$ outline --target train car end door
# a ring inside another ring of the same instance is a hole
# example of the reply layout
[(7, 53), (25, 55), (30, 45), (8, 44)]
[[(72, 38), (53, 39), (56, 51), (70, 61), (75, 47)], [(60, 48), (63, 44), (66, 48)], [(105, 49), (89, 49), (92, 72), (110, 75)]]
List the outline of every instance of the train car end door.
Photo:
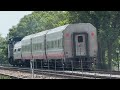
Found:
[(87, 35), (86, 33), (76, 33), (73, 35), (74, 47), (74, 55), (75, 57), (80, 56), (87, 56), (87, 44), (88, 46), (87, 42), (88, 44)]

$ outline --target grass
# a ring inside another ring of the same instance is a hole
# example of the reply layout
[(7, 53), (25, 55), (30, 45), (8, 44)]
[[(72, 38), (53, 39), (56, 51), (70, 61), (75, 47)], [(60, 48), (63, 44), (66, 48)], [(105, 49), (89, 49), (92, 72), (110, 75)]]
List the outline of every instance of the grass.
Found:
[(13, 79), (11, 77), (3, 75), (0, 75), (0, 79)]

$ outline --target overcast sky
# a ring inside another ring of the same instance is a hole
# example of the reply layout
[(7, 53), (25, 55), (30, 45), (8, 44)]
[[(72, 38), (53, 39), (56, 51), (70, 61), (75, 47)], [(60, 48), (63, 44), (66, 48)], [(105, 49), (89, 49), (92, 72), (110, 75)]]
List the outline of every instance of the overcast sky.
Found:
[(24, 17), (24, 15), (27, 15), (33, 12), (31, 11), (0, 11), (0, 35), (1, 33), (3, 37), (6, 37), (9, 32), (9, 28), (10, 28), (15, 25), (17, 25), (22, 17)]

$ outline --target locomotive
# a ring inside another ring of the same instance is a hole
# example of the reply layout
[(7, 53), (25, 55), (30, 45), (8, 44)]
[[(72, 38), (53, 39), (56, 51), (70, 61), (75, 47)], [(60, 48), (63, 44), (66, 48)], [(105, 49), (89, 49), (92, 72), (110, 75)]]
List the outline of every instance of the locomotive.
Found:
[(8, 56), (10, 64), (15, 65), (23, 65), (29, 66), (30, 64), (30, 60), (36, 60), (37, 64), (37, 66), (41, 66), (41, 62), (43, 65), (43, 66), (47, 64), (46, 62), (49, 62), (49, 65), (54, 67), (56, 61), (56, 63), (57, 67), (62, 66), (63, 62), (64, 62), (65, 67), (71, 67), (70, 64), (72, 60), (74, 67), (80, 67), (80, 66), (82, 62), (83, 67), (88, 68), (88, 69), (92, 67), (93, 60), (97, 57), (98, 46), (97, 41), (97, 36), (96, 29), (92, 24), (88, 23), (78, 23), (76, 24), (69, 24), (52, 29), (29, 35), (22, 38), (17, 37), (17, 39), (9, 39), (8, 50)]

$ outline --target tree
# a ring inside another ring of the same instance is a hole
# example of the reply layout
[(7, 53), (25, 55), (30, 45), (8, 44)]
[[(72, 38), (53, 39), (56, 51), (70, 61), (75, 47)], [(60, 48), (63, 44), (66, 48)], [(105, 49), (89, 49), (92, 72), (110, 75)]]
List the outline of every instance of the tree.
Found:
[(23, 37), (27, 35), (33, 34), (41, 31), (50, 29), (66, 24), (70, 23), (68, 22), (68, 18), (67, 15), (68, 17), (68, 12), (60, 11), (36, 11), (31, 14), (25, 16), (20, 20), (19, 24), (15, 27), (15, 26), (10, 29), (9, 36), (12, 37), (18, 36)]
[(7, 63), (8, 62), (7, 57), (7, 46), (6, 39), (1, 36), (1, 33), (0, 36), (0, 63)]
[[(69, 11), (69, 19), (70, 23), (90, 23), (94, 25), (97, 29), (98, 38), (99, 48), (99, 52), (98, 57), (99, 55), (98, 61), (101, 61), (98, 63), (102, 63), (102, 67), (106, 67), (104, 65), (108, 63), (108, 66), (111, 71), (111, 65), (112, 67), (111, 63), (113, 59), (114, 60), (116, 59), (112, 57), (112, 53), (115, 57), (115, 53), (112, 51), (114, 51), (116, 47), (115, 45), (118, 45), (118, 41), (119, 40), (117, 40), (120, 35), (120, 19), (119, 15), (120, 17), (120, 12), (118, 11)], [(115, 44), (116, 42), (117, 44)], [(114, 48), (113, 46), (114, 44)], [(107, 52), (107, 56), (106, 54)]]

